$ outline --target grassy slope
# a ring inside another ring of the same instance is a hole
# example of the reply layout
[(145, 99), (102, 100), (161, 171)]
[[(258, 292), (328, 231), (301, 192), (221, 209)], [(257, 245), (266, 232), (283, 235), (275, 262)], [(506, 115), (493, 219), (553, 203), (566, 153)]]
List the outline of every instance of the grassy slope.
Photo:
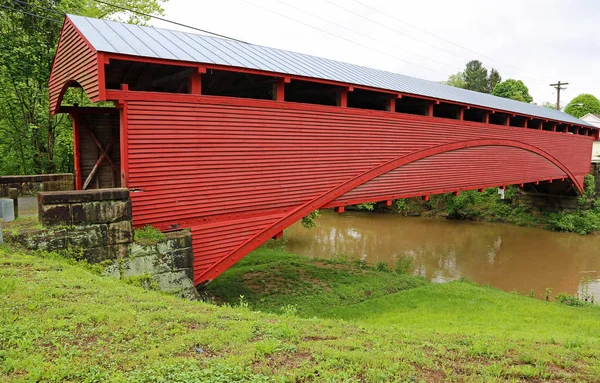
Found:
[[(205, 303), (189, 302), (99, 276), (78, 265), (52, 256), (29, 255), (0, 246), (0, 381), (120, 381), (143, 382), (322, 381), (485, 381), (510, 380), (598, 381), (600, 366), (596, 357), (599, 349), (600, 309), (573, 308), (533, 300), (467, 284), (429, 285), (352, 305), (332, 309), (327, 315), (342, 315), (354, 321), (313, 318), (256, 313), (244, 307), (220, 307)], [(292, 291), (291, 298), (301, 312), (311, 305), (311, 301), (292, 298), (311, 290), (303, 285), (279, 290), (283, 294)], [(274, 256), (294, 257), (288, 254), (259, 251), (233, 272), (249, 265), (253, 258), (264, 258), (259, 264), (282, 261)], [(357, 287), (369, 284), (358, 270), (354, 276)], [(280, 267), (263, 268), (262, 279), (268, 278), (270, 270), (277, 274)], [(331, 287), (332, 291), (351, 290), (349, 285), (342, 283)], [(365, 312), (376, 309), (381, 316), (376, 322)], [(296, 258), (302, 269), (307, 269), (306, 259)], [(265, 300), (265, 306), (274, 307), (280, 302)], [(317, 306), (323, 307), (322, 297), (316, 292)], [(328, 277), (332, 267), (327, 266), (322, 277)], [(368, 279), (378, 273), (371, 270), (366, 273)]]
[(334, 260), (315, 260), (288, 253), (280, 249), (261, 248), (239, 262), (232, 268), (207, 286), (207, 294), (216, 297), (217, 302), (238, 303), (241, 295), (251, 308), (276, 313), (283, 313), (284, 307), (292, 305), (296, 307), (298, 316), (307, 317), (318, 316), (328, 311), (333, 307), (341, 307), (427, 284), (426, 280), (408, 275), (391, 272), (378, 271), (372, 268), (350, 263), (342, 259)]

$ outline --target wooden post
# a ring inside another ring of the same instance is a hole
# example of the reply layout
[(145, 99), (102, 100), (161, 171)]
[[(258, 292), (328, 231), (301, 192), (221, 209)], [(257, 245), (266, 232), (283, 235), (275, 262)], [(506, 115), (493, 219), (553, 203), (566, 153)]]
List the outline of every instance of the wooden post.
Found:
[(343, 206), (338, 206), (340, 207), (335, 207), (334, 210), (335, 212), (340, 213), (344, 213), (345, 209), (345, 207)]
[(345, 89), (342, 89), (338, 95), (338, 101), (337, 103), (339, 107), (346, 108), (347, 106), (347, 102), (348, 90), (344, 88)]
[(277, 81), (273, 86), (273, 99), (276, 101), (281, 101), (281, 102), (285, 101), (285, 79), (281, 78), (277, 80)]
[(387, 110), (391, 112), (395, 112), (395, 108), (397, 96), (391, 96), (389, 100), (388, 107), (387, 105)]
[(80, 148), (80, 137), (79, 114), (77, 113), (72, 113), (71, 117), (73, 124), (73, 140), (74, 162), (75, 190), (82, 190), (82, 176), (81, 171)]
[(14, 216), (15, 219), (18, 218), (19, 209), (18, 200), (19, 192), (17, 188), (8, 188), (8, 197), (13, 200)]
[(489, 123), (490, 117), (490, 112), (486, 112), (485, 114), (484, 121), (485, 124), (489, 125), (490, 121)]
[(510, 115), (506, 115), (505, 126), (510, 126)]
[(201, 77), (202, 73), (204, 73), (202, 69), (200, 68), (196, 68), (196, 70), (190, 74), (189, 79), (189, 83), (188, 90), (190, 94), (202, 94), (202, 90)]
[(428, 116), (433, 117), (433, 110), (434, 106), (433, 102), (431, 102), (427, 105), (426, 114)]
[(458, 115), (458, 120), (464, 120), (464, 113), (465, 109), (462, 107), (460, 107)]

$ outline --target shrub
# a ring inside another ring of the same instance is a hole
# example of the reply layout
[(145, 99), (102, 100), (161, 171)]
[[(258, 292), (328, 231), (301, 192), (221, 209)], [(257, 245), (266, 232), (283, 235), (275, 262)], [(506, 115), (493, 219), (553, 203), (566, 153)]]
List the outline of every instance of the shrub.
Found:
[(367, 202), (369, 203), (365, 203), (356, 205), (359, 210), (372, 211), (374, 210), (376, 203), (374, 202)]
[(313, 221), (321, 216), (320, 215), (319, 210), (315, 210), (306, 216), (302, 218), (301, 223), (301, 225), (305, 228), (312, 228), (316, 227), (316, 223)]
[(550, 216), (549, 222), (552, 228), (559, 231), (574, 232), (580, 234), (586, 234), (600, 230), (600, 213), (593, 210), (584, 210), (586, 211), (574, 212), (563, 212), (552, 214)]
[(150, 225), (146, 225), (145, 227), (141, 228), (135, 229), (134, 234), (134, 241), (141, 243), (156, 243), (165, 240), (166, 238), (165, 234)]
[(403, 274), (408, 274), (412, 272), (414, 260), (412, 257), (404, 255), (398, 255), (396, 258), (396, 262), (394, 270), (398, 273)]
[(563, 293), (558, 294), (555, 299), (557, 302), (570, 306), (585, 306), (587, 303), (579, 299), (579, 297), (575, 295), (571, 295), (563, 292)]

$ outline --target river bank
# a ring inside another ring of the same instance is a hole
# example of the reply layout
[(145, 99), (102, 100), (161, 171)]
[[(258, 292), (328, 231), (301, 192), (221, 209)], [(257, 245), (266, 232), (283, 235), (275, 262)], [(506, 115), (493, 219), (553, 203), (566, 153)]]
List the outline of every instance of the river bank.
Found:
[(582, 293), (585, 289), (600, 299), (600, 235), (582, 235), (500, 223), (401, 216), (397, 214), (382, 214), (360, 211), (347, 211), (341, 214), (328, 210), (322, 210), (314, 228), (307, 229), (296, 223), (284, 232), (281, 242), (290, 252), (310, 257), (335, 259), (343, 255), (352, 260), (362, 260), (371, 264), (382, 262), (393, 268), (399, 259), (410, 260), (414, 273), (434, 282), (447, 282), (463, 278), (467, 278), (479, 284), (488, 284), (508, 292), (516, 291), (521, 294), (532, 294), (539, 299), (544, 299), (548, 288), (554, 295), (563, 291), (572, 294)]
[[(230, 278), (217, 279), (211, 289), (229, 292), (230, 306), (187, 301), (99, 275), (88, 267), (52, 254), (26, 252), (5, 246), (0, 248), (0, 368), (2, 381), (228, 382), (303, 382), (494, 381), (597, 381), (600, 377), (599, 348), (600, 307), (571, 307), (553, 302), (545, 302), (465, 282), (434, 284), (390, 270), (340, 263), (341, 267), (290, 254), (278, 249), (259, 249), (229, 271), (243, 277), (243, 285), (256, 293), (239, 298)], [(381, 293), (370, 290), (379, 276), (392, 288)], [(283, 264), (290, 265), (291, 283), (279, 277)], [(260, 291), (260, 280), (269, 281), (271, 295)], [(278, 314), (257, 312), (261, 306)], [(322, 302), (327, 293), (337, 298)], [(295, 286), (294, 280), (309, 282)]]

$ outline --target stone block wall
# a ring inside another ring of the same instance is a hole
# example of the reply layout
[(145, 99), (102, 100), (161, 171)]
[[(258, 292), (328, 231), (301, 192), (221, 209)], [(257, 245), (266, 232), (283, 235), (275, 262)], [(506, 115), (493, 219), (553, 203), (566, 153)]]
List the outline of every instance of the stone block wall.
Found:
[(17, 188), (20, 196), (27, 195), (33, 195), (42, 191), (66, 191), (74, 189), (74, 176), (70, 173), (64, 173), (60, 174), (25, 175), (4, 176), (0, 176), (0, 196), (8, 196), (8, 188)]
[(82, 257), (90, 262), (96, 263), (126, 257), (128, 243), (133, 242), (132, 212), (128, 189), (99, 189), (86, 191), (44, 192), (37, 194), (39, 221), (41, 225), (52, 230), (46, 230), (46, 234), (30, 237), (39, 240), (49, 235), (66, 248), (77, 248), (84, 252)]
[(154, 243), (139, 244), (134, 241), (134, 230), (132, 224), (132, 210), (128, 189), (100, 189), (87, 191), (43, 192), (38, 193), (38, 211), (40, 227), (7, 233), (7, 241), (20, 244), (30, 249), (62, 252), (79, 260), (85, 260), (90, 263), (103, 265), (106, 274), (124, 279), (143, 276), (152, 280), (152, 285), (160, 290), (196, 300), (198, 294), (193, 283), (192, 261), (193, 257), (191, 232), (183, 230), (166, 233), (163, 239)]

